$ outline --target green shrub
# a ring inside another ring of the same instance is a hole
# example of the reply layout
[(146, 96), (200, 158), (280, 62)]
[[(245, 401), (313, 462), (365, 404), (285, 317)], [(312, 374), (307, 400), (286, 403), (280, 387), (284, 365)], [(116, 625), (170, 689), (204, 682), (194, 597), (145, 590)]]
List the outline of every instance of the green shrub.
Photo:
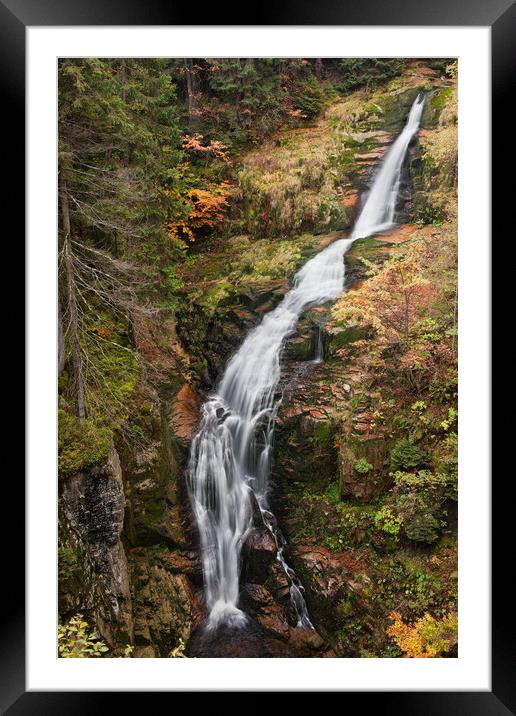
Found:
[(69, 547), (59, 547), (58, 552), (58, 571), (59, 581), (61, 584), (78, 576), (82, 575), (83, 569), (79, 555), (76, 551)]
[(443, 473), (433, 473), (429, 470), (420, 470), (416, 472), (394, 472), (396, 507), (397, 512), (402, 516), (406, 536), (410, 539), (419, 542), (432, 543), (436, 541), (440, 533), (444, 516), (443, 507), (446, 499), (454, 495), (453, 478)]
[(87, 419), (82, 425), (78, 418), (59, 408), (58, 415), (58, 470), (61, 475), (71, 474), (87, 468), (104, 460), (108, 455), (112, 442), (112, 432), (107, 428), (96, 424)]
[(446, 496), (451, 499), (457, 500), (458, 492), (458, 437), (456, 433), (449, 433), (446, 437), (440, 444), (433, 457), (437, 471), (445, 477), (446, 481)]
[(426, 461), (426, 455), (422, 450), (405, 438), (403, 438), (396, 443), (391, 452), (390, 460), (391, 470), (397, 470), (412, 469), (423, 465)]
[(399, 533), (402, 525), (402, 519), (393, 513), (390, 507), (384, 505), (374, 516), (374, 521), (375, 527), (389, 535), (396, 537)]
[(429, 67), (443, 74), (447, 74), (447, 70), (449, 66), (454, 62), (453, 58), (443, 58), (433, 59), (433, 58), (427, 61)]
[(338, 480), (331, 482), (328, 486), (324, 493), (324, 497), (328, 502), (333, 503), (340, 503), (341, 498), (340, 489), (340, 485)]
[(432, 378), (429, 385), (429, 392), (433, 402), (436, 402), (442, 404), (449, 402), (457, 393), (457, 375), (456, 370), (453, 369), (448, 371), (445, 377), (439, 376)]
[(451, 426), (454, 425), (457, 419), (457, 411), (453, 408), (448, 408), (448, 417), (442, 421), (441, 420), (440, 426), (444, 431), (448, 431)]
[(365, 474), (369, 473), (372, 468), (373, 470), (373, 465), (369, 464), (366, 459), (362, 457), (354, 463), (354, 470), (360, 474)]
[(404, 530), (407, 537), (413, 541), (431, 544), (437, 540), (439, 536), (441, 528), (441, 522), (436, 514), (438, 507), (432, 504), (430, 500), (426, 498), (424, 494), (416, 492), (410, 492), (404, 494), (398, 495), (396, 502), (396, 507), (399, 513), (402, 517)]
[(325, 103), (325, 98), (323, 90), (320, 84), (315, 77), (310, 76), (298, 89), (293, 98), (294, 106), (300, 110), (306, 118), (310, 119), (318, 115), (321, 111)]
[(100, 657), (109, 650), (105, 643), (99, 639), (99, 635), (94, 631), (89, 629), (87, 622), (83, 620), (83, 615), (79, 613), (74, 616), (65, 624), (58, 625), (58, 656), (64, 658), (89, 658)]
[(411, 472), (397, 471), (392, 474), (396, 487), (406, 492), (411, 491), (429, 492), (440, 489), (446, 484), (446, 477), (440, 474), (435, 474), (428, 470), (420, 470), (417, 472)]

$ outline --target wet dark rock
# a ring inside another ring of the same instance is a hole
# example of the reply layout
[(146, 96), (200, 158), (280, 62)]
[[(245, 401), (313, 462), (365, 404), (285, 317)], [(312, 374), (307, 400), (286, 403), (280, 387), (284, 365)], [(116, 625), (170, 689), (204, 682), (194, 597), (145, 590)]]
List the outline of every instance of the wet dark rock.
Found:
[(207, 658), (271, 658), (273, 654), (265, 642), (263, 629), (255, 622), (249, 619), (247, 624), (240, 628), (221, 627), (215, 630), (207, 630), (203, 625), (192, 634), (188, 646), (187, 653), (188, 657)]
[(284, 609), (276, 600), (273, 594), (267, 588), (259, 584), (247, 583), (243, 591), (242, 598), (242, 602), (260, 625), (267, 631), (271, 633), (276, 637), (286, 641), (289, 637), (290, 632)]
[(277, 547), (274, 539), (269, 531), (264, 527), (262, 528), (253, 528), (249, 534), (244, 544), (242, 553), (245, 567), (245, 579), (259, 583), (265, 582), (269, 574), (270, 568), (276, 559)]
[(250, 499), (252, 515), (252, 523), (256, 528), (263, 529), (264, 525), (263, 519), (259, 505), (255, 494), (251, 490), (250, 495)]

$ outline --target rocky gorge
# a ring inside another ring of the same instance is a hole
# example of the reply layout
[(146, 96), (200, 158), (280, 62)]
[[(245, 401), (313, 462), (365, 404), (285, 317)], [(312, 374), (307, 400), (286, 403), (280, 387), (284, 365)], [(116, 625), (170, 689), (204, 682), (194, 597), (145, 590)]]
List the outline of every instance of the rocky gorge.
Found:
[[(129, 646), (132, 658), (202, 657), (388, 657), (408, 655), (392, 627), (430, 617), (437, 624), (456, 612), (457, 589), (456, 434), (456, 75), (437, 71), (424, 61), (412, 61), (401, 75), (373, 89), (359, 89), (330, 103), (311, 126), (278, 131), (240, 159), (228, 221), (232, 234), (200, 248), (194, 244), (179, 271), (180, 287), (174, 314), (158, 322), (151, 316), (134, 316), (130, 339), (146, 364), (127, 397), (131, 440), (96, 433), (80, 438), (81, 460), (76, 459), (75, 424), (64, 416), (59, 479), (59, 613), (64, 622), (78, 612), (86, 617), (114, 656), (123, 656)], [(313, 630), (298, 629), (289, 596), (289, 584), (277, 559), (277, 545), (255, 508), (252, 529), (243, 543), (240, 604), (251, 620), (236, 636), (228, 628), (206, 633), (200, 544), (185, 479), (191, 442), (198, 429), (201, 403), (215, 388), (227, 362), (248, 334), (284, 297), (297, 270), (321, 249), (347, 236), (382, 157), (401, 128), (412, 103), (420, 91), (428, 95), (419, 134), (410, 147), (403, 168), (395, 229), (356, 241), (345, 257), (345, 291), (337, 301), (307, 310), (282, 351), (281, 403), (276, 417), (270, 501), (286, 541), (285, 554), (302, 583)], [(454, 656), (457, 641), (449, 633), (438, 655)]]

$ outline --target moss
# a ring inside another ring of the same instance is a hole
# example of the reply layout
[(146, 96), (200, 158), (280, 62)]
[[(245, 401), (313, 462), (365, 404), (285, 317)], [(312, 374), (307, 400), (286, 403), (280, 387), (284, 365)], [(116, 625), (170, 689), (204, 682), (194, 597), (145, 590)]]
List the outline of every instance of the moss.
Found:
[(431, 93), (423, 114), (423, 125), (426, 127), (432, 127), (437, 125), (441, 114), (448, 103), (452, 98), (455, 91), (453, 87), (446, 87)]
[(419, 93), (424, 91), (428, 88), (423, 83), (417, 86), (394, 94), (388, 94), (381, 102), (384, 116), (383, 117), (382, 127), (388, 131), (396, 133), (401, 129), (412, 104)]
[(67, 581), (81, 580), (84, 571), (80, 554), (70, 547), (63, 546), (58, 548), (58, 572), (60, 584)]
[(59, 408), (58, 415), (58, 425), (59, 429), (58, 442), (58, 469), (60, 475), (69, 475), (99, 463), (107, 457), (112, 444), (112, 432), (108, 428), (97, 425), (92, 420), (86, 420), (82, 425), (78, 418)]
[(333, 353), (337, 350), (343, 348), (356, 341), (366, 338), (369, 334), (369, 329), (370, 328), (356, 325), (348, 325), (337, 333), (332, 334), (331, 338), (330, 347), (331, 352)]
[(353, 242), (353, 244), (346, 256), (346, 259), (349, 255), (364, 256), (368, 257), (371, 253), (375, 253), (386, 245), (386, 242), (372, 236), (371, 237), (361, 238)]
[(232, 267), (232, 275), (237, 279), (244, 276), (250, 276), (255, 280), (266, 278), (270, 279), (289, 276), (300, 263), (301, 255), (301, 249), (298, 242), (286, 241), (269, 241), (261, 240), (249, 243), (247, 248), (237, 255), (237, 259)]
[(287, 344), (285, 350), (285, 355), (288, 356), (288, 360), (299, 361), (307, 361), (313, 358), (314, 349), (312, 343), (312, 335), (302, 335), (290, 339)]
[(354, 505), (340, 501), (340, 490), (338, 481), (333, 478), (324, 487), (322, 481), (305, 484), (293, 483), (287, 497), (288, 504), (293, 506), (291, 514), (289, 540), (292, 543), (309, 541), (314, 544), (320, 544), (333, 551), (339, 551), (369, 544), (371, 540), (371, 531), (373, 527), (373, 517), (378, 506), (373, 502), (367, 505)]
[(312, 443), (316, 445), (317, 447), (322, 448), (330, 447), (332, 442), (334, 427), (332, 421), (328, 421), (324, 422), (319, 422), (317, 426), (314, 431), (313, 437), (311, 439)]
[[(129, 416), (130, 411), (129, 398), (133, 395), (140, 376), (140, 358), (130, 342), (126, 324), (112, 320), (105, 314), (101, 314), (98, 323), (88, 323), (88, 333), (97, 335), (100, 339), (92, 340), (88, 347), (89, 368), (90, 370), (85, 399), (87, 416), (95, 423), (108, 425), (115, 430), (120, 428)], [(71, 405), (71, 393), (67, 391), (66, 398)]]
[(207, 310), (207, 315), (210, 316), (217, 308), (231, 293), (234, 287), (229, 281), (222, 281), (221, 283), (211, 288), (206, 293), (205, 292), (200, 302), (199, 300), (200, 305), (204, 305)]

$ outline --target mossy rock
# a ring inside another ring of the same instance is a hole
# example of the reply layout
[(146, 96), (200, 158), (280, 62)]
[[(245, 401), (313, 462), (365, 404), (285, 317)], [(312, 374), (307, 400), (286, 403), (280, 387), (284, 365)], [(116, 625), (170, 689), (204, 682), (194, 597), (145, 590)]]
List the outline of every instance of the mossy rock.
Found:
[(374, 236), (371, 236), (355, 240), (350, 250), (346, 253), (345, 260), (346, 271), (345, 276), (346, 287), (348, 288), (354, 285), (357, 281), (361, 281), (367, 279), (369, 275), (369, 268), (366, 262), (370, 262), (380, 266), (390, 256), (385, 249), (391, 245), (390, 243)]
[(341, 499), (351, 499), (360, 503), (367, 503), (379, 495), (386, 487), (388, 480), (384, 467), (387, 444), (383, 437), (369, 438), (365, 439), (360, 436), (352, 436), (347, 434), (340, 447), (339, 456), (340, 493)]
[[(276, 451), (276, 469), (282, 476), (282, 488), (295, 482), (309, 484), (312, 489), (318, 488), (325, 490), (329, 480), (336, 474), (337, 466), (337, 451), (333, 440), (335, 428), (333, 421), (309, 415), (303, 415), (302, 411), (282, 425), (278, 425), (275, 433)], [(307, 395), (307, 403), (313, 405), (313, 399)]]
[(291, 337), (285, 345), (284, 356), (287, 360), (298, 361), (308, 361), (314, 358), (314, 354), (313, 339), (311, 334), (304, 333)]
[(370, 327), (353, 324), (349, 324), (337, 333), (332, 333), (329, 342), (329, 350), (330, 356), (333, 356), (337, 350), (347, 347), (354, 342), (359, 340), (366, 339), (370, 336)]
[(68, 533), (63, 527), (60, 520), (60, 545), (58, 549), (58, 584), (59, 610), (60, 614), (70, 614), (79, 609), (89, 605), (87, 596), (92, 587), (91, 580), (91, 574), (88, 574), (88, 564), (86, 552), (77, 535), (72, 535), (68, 526)]
[(434, 128), (437, 126), (440, 116), (443, 110), (452, 97), (454, 92), (454, 87), (443, 87), (432, 92), (429, 96), (424, 109), (422, 119), (422, 126), (427, 129)]
[(402, 129), (411, 106), (419, 93), (425, 92), (427, 88), (424, 85), (393, 94), (387, 95), (381, 103), (383, 110), (382, 130), (397, 133)]
[(85, 420), (82, 424), (79, 419), (59, 408), (58, 415), (58, 470), (61, 477), (81, 471), (99, 463), (106, 459), (112, 444), (112, 432), (108, 428), (96, 425), (93, 421)]
[(152, 545), (166, 541), (170, 545), (184, 545), (186, 539), (181, 525), (180, 504), (182, 500), (181, 490), (185, 487), (179, 481), (188, 460), (188, 441), (176, 436), (165, 407), (160, 411), (155, 407), (152, 418), (148, 420), (145, 444), (122, 452), (122, 459), (126, 496), (126, 510), (125, 531), (128, 542), (133, 546), (140, 545)]
[(185, 575), (172, 573), (159, 564), (150, 562), (144, 552), (130, 563), (133, 594), (133, 607), (135, 623), (135, 644), (139, 647), (151, 647), (160, 658), (170, 657), (170, 652), (178, 646), (181, 640), (186, 644), (190, 636), (192, 615), (191, 588), (189, 581)]
[(329, 420), (326, 421), (320, 420), (315, 428), (311, 439), (313, 444), (322, 449), (331, 448), (333, 445), (333, 439), (335, 428), (333, 421)]

